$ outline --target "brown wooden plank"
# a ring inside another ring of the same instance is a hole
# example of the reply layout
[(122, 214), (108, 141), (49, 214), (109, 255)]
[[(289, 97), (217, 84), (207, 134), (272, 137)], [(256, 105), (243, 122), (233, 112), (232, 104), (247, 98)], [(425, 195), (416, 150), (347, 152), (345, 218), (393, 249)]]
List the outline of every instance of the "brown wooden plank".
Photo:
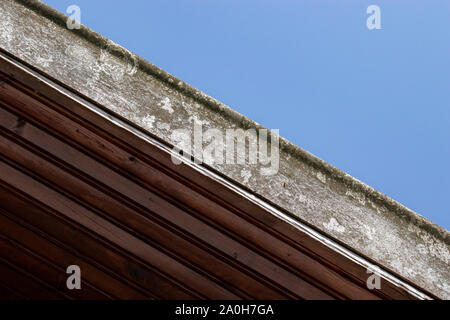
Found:
[(44, 262), (20, 247), (13, 244), (10, 239), (4, 238), (4, 236), (0, 234), (0, 256), (9, 262), (20, 267), (20, 268), (37, 277), (55, 290), (73, 298), (82, 299), (109, 299), (109, 297), (95, 290), (84, 282), (82, 282), (82, 290), (68, 290), (65, 284), (65, 280), (68, 276), (63, 268), (57, 268)]
[(168, 274), (175, 275), (177, 279), (185, 280), (184, 284), (192, 286), (207, 296), (226, 298), (235, 298), (235, 296), (215, 284), (210, 282), (178, 262), (158, 251), (148, 244), (140, 240), (109, 222), (94, 214), (85, 208), (66, 198), (4, 163), (0, 161), (0, 169), (3, 173), (2, 180), (28, 194), (37, 200), (43, 202), (52, 207), (52, 209), (62, 213), (65, 218), (79, 225), (87, 226), (90, 232), (97, 234), (101, 236), (98, 240), (112, 243), (126, 250), (143, 261), (152, 265)]
[[(23, 119), (1, 109), (0, 124), (12, 135), (23, 138), (48, 152), (48, 158), (28, 145), (28, 156), (38, 153), (40, 158), (35, 157), (29, 161), (23, 159), (24, 149), (16, 153), (10, 149), (15, 146), (5, 139), (3, 149), (9, 160), (30, 170), (29, 175), (40, 173), (39, 181), (45, 176), (51, 178), (52, 189), (77, 194), (83, 191), (80, 203), (88, 207), (88, 212), (100, 215), (107, 213), (121, 229), (128, 227), (151, 239), (155, 247), (157, 243), (172, 252), (180, 252), (183, 242), (178, 239), (191, 240), (192, 246), (186, 253), (202, 252), (193, 247), (201, 247), (211, 256), (225, 257), (224, 261), (235, 270), (244, 268), (255, 271), (253, 278), (267, 286), (271, 283), (304, 298), (325, 298), (324, 291), (339, 298), (373, 299), (378, 297), (404, 299), (412, 296), (408, 293), (383, 279), (381, 291), (368, 291), (365, 287), (366, 274), (365, 269), (284, 222), (214, 180), (199, 173), (184, 165), (175, 166), (171, 163), (169, 155), (98, 116), (71, 99), (62, 95), (35, 78), (27, 76), (22, 72), (6, 65), (16, 78), (29, 85), (30, 90), (15, 82), (13, 87), (9, 76), (0, 88), (0, 97), (10, 109), (21, 114)], [(179, 236), (165, 234), (174, 244), (164, 245), (164, 238), (156, 235), (160, 226)], [(200, 265), (190, 266), (199, 272), (206, 271), (205, 277), (218, 276), (218, 269), (212, 270)], [(149, 224), (140, 215), (153, 218), (156, 222), (154, 226), (139, 227), (140, 223)], [(30, 120), (41, 125), (41, 129), (29, 123)], [(199, 255), (193, 263), (202, 260), (204, 256)], [(256, 286), (244, 289), (250, 293)], [(0, 59), (1, 70), (6, 64)], [(88, 182), (84, 186), (76, 179)], [(127, 214), (119, 213), (124, 207)], [(212, 261), (209, 256), (203, 263)], [(302, 284), (300, 289), (295, 287), (298, 283)], [(12, 138), (13, 143), (22, 143)], [(64, 181), (69, 181), (68, 186), (64, 186)], [(38, 193), (44, 200), (46, 195)], [(54, 165), (62, 167), (58, 171)], [(243, 278), (234, 279), (242, 282)], [(233, 290), (234, 284), (228, 290)]]
[[(99, 162), (95, 161), (84, 154), (52, 137), (48, 136), (42, 131), (38, 132), (33, 125), (23, 122), (20, 132), (21, 136), (30, 140), (53, 155), (75, 165), (89, 176), (93, 177), (122, 192), (143, 206), (161, 214), (166, 219), (193, 234), (200, 235), (207, 244), (213, 242), (216, 247), (220, 248), (229, 245), (226, 249), (229, 256), (239, 260), (243, 264), (253, 263), (252, 267), (258, 272), (262, 273), (267, 278), (282, 282), (285, 287), (291, 287), (291, 291), (296, 292), (302, 291), (304, 287), (316, 290), (301, 278), (294, 279), (283, 269), (266, 260), (237, 242), (228, 238), (214, 230), (214, 228), (204, 224), (176, 207), (168, 203), (154, 194), (150, 194), (147, 190), (133, 183), (106, 167), (101, 166)], [(152, 168), (148, 166), (147, 171), (148, 176), (154, 177), (168, 185), (175, 185), (176, 189), (184, 187), (175, 181), (167, 180)], [(5, 115), (2, 121), (2, 125), (14, 130), (19, 119), (12, 121)], [(56, 113), (55, 118), (60, 124), (63, 119), (59, 119)], [(114, 150), (114, 153), (120, 153), (120, 150)], [(219, 226), (220, 221), (215, 223), (216, 227)], [(295, 285), (302, 282), (304, 285)], [(212, 213), (210, 208), (207, 213)], [(237, 227), (240, 223), (234, 223)], [(218, 206), (217, 211), (222, 209)], [(261, 260), (259, 264), (254, 263)], [(83, 128), (77, 130), (81, 132)]]
[[(136, 289), (141, 288), (142, 291), (148, 290), (151, 297), (151, 292), (156, 291), (156, 296), (165, 299), (175, 298), (184, 299), (191, 299), (198, 296), (192, 295), (182, 290), (150, 268), (148, 268), (134, 259), (123, 255), (120, 251), (114, 250), (105, 244), (98, 242), (88, 234), (84, 233), (82, 229), (54, 215), (58, 214), (45, 207), (41, 207), (32, 200), (26, 200), (11, 190), (12, 187), (0, 186), (0, 199), (3, 200), (3, 207), (8, 211), (13, 212), (14, 216), (9, 218), (20, 219), (28, 222), (27, 228), (47, 239), (71, 254), (77, 257), (82, 261), (86, 261), (97, 268)], [(58, 255), (50, 249), (49, 255)], [(45, 233), (39, 230), (45, 230)], [(91, 276), (95, 277), (96, 273)]]
[[(42, 278), (46, 277), (47, 283), (51, 283), (56, 288), (63, 291), (67, 295), (80, 299), (144, 299), (149, 297), (133, 289), (98, 269), (87, 263), (80, 257), (74, 256), (43, 237), (38, 235), (21, 225), (6, 217), (4, 211), (0, 210), (0, 238), (2, 242), (0, 247), (4, 248), (0, 254), (17, 265), (21, 264), (22, 267), (30, 273), (36, 272)], [(73, 264), (78, 265), (82, 271), (82, 290), (67, 290), (65, 283), (67, 277), (66, 270), (68, 266)], [(13, 216), (16, 220), (18, 216)], [(9, 212), (8, 216), (12, 216)]]
[[(69, 150), (67, 146), (60, 143), (55, 139), (50, 139), (44, 147), (45, 151), (51, 149), (52, 152), (56, 153), (55, 156), (65, 157), (65, 160), (69, 161), (71, 160), (77, 163), (79, 168), (82, 164), (91, 161), (91, 165), (87, 169), (90, 175), (94, 175), (105, 178), (115, 174), (111, 170), (103, 169), (103, 173), (98, 163), (92, 163), (92, 160), (91, 160), (79, 152), (78, 155), (76, 150)], [(115, 184), (114, 185), (114, 181), (108, 181), (108, 185), (113, 185), (117, 188), (128, 190), (128, 193), (135, 196), (140, 194), (145, 193), (145, 191), (141, 192), (129, 185), (129, 182), (122, 178), (120, 182)], [(242, 220), (237, 222), (231, 221), (234, 227), (247, 227), (247, 234), (252, 234), (248, 232), (253, 226), (248, 224), (246, 221)], [(31, 125), (27, 125), (24, 122), (19, 133), (23, 136), (27, 136), (33, 129)], [(42, 143), (46, 140), (44, 136), (45, 134), (41, 132), (41, 133), (35, 136), (33, 141), (37, 143), (41, 143), (42, 148)], [(18, 118), (17, 121), (7, 121), (7, 116), (3, 117), (5, 125), (9, 125), (11, 129), (13, 125), (15, 129), (19, 120)], [(244, 253), (240, 254), (235, 250), (230, 254), (235, 257), (247, 257), (252, 254)], [(213, 206), (214, 212), (219, 212), (223, 211), (221, 207), (214, 206), (214, 203), (208, 203), (207, 201), (206, 205)], [(303, 282), (303, 280), (292, 281), (288, 279), (285, 282), (288, 286), (298, 282), (298, 281)], [(159, 173), (154, 170), (149, 176), (154, 177)], [(179, 190), (182, 189), (182, 185), (175, 185), (175, 190)], [(182, 221), (184, 226), (188, 226), (191, 231), (193, 227), (189, 225)], [(275, 271), (282, 270), (276, 267), (274, 268), (268, 270), (277, 272)], [(223, 239), (218, 239), (220, 240), (216, 241), (217, 244), (224, 243)], [(330, 273), (325, 270), (325, 273), (316, 273), (321, 275), (326, 275)], [(175, 182), (171, 181), (170, 182), (165, 184), (173, 186)], [(270, 273), (269, 278), (273, 279), (277, 277)], [(144, 198), (144, 204), (148, 201), (145, 195), (141, 198)], [(179, 213), (174, 218), (179, 221)], [(266, 239), (266, 243), (272, 243), (274, 242)], [(158, 181), (165, 181), (164, 177), (159, 179)], [(226, 218), (228, 215), (225, 213), (222, 217)], [(104, 145), (108, 143), (105, 141), (100, 144)], [(120, 152), (119, 150), (114, 150), (116, 154)], [(224, 224), (223, 221), (219, 221), (222, 226)], [(153, 205), (156, 200), (153, 199), (152, 203)], [(208, 208), (208, 212), (210, 212), (212, 208)], [(216, 238), (214, 237), (210, 237), (209, 240)], [(309, 268), (312, 270), (316, 270), (316, 268)], [(64, 119), (60, 119), (59, 124)], [(189, 196), (186, 193), (185, 198)], [(78, 129), (79, 133), (82, 129)], [(265, 237), (261, 237), (259, 238), (265, 239)], [(284, 276), (279, 278), (281, 279), (285, 277)], [(151, 170), (150, 167), (147, 171)], [(363, 296), (361, 293), (359, 296)], [(361, 289), (360, 291), (364, 293)], [(57, 115), (54, 116), (57, 118)], [(158, 209), (154, 210), (157, 211)]]
[(47, 179), (52, 181), (56, 184), (60, 181), (64, 181), (63, 189), (86, 203), (96, 206), (97, 210), (102, 210), (101, 214), (116, 218), (116, 224), (121, 224), (131, 229), (130, 232), (138, 232), (153, 242), (158, 242), (161, 247), (166, 247), (177, 255), (178, 259), (184, 259), (210, 272), (224, 286), (245, 298), (275, 299), (288, 298), (256, 281), (239, 269), (231, 267), (233, 261), (215, 253), (213, 248), (188, 237), (180, 230), (160, 220), (153, 221), (146, 211), (139, 213), (114, 198), (103, 193), (58, 167), (49, 163), (50, 159), (42, 159), (18, 145), (0, 136), (0, 150), (7, 150), (8, 158)]
[(25, 296), (21, 294), (20, 294), (12, 289), (1, 283), (1, 280), (0, 282), (0, 300), (25, 300), (29, 299)]
[(10, 288), (21, 295), (26, 296), (32, 299), (61, 300), (69, 299), (68, 297), (62, 293), (52, 288), (43, 281), (36, 277), (26, 272), (19, 267), (0, 257), (0, 265), (1, 283)]

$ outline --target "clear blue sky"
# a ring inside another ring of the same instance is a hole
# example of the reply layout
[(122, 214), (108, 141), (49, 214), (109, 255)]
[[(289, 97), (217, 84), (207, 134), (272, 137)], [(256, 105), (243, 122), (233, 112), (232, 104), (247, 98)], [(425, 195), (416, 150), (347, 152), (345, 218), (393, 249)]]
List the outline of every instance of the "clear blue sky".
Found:
[[(450, 229), (450, 0), (396, 0), (301, 1), (287, 0), (153, 0), (149, 1), (73, 0), (43, 0), (64, 13), (70, 4), (81, 6), (82, 23), (267, 127), (280, 129), (280, 134), (300, 146), (444, 227)], [(381, 7), (381, 30), (368, 30), (366, 26), (366, 9), (371, 3)]]

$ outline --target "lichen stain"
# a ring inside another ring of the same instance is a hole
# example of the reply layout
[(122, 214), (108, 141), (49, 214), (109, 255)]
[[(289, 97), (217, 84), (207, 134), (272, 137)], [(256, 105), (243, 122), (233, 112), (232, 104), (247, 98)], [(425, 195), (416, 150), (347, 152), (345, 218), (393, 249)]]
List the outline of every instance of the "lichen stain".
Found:
[(173, 107), (172, 109), (172, 104), (170, 99), (167, 97), (165, 97), (159, 104), (159, 105), (162, 109), (168, 111), (171, 115), (174, 111)]
[(326, 177), (323, 173), (319, 171), (316, 175), (317, 179), (323, 183), (326, 183), (327, 182)]
[(145, 129), (149, 129), (153, 128), (153, 124), (155, 121), (155, 116), (151, 116), (147, 114), (142, 120), (143, 123), (143, 127), (147, 128)]
[(345, 232), (345, 227), (344, 227), (338, 223), (336, 219), (332, 217), (328, 223), (323, 223), (324, 227), (329, 230), (331, 231), (335, 231), (336, 232), (341, 233)]

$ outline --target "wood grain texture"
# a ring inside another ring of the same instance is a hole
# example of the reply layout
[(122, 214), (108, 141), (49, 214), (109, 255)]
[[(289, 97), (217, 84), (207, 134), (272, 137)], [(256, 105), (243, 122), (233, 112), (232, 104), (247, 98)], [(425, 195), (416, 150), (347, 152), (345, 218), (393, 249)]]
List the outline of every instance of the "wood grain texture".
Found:
[[(174, 165), (168, 152), (140, 138), (87, 108), (72, 97), (61, 92), (26, 71), (0, 59), (0, 299), (7, 299), (321, 299), (414, 299), (409, 292), (382, 278), (381, 290), (368, 290), (366, 284), (367, 275), (365, 268), (282, 220), (216, 180), (186, 165)], [(65, 284), (67, 265), (79, 265), (82, 271), (82, 290), (68, 290)]]

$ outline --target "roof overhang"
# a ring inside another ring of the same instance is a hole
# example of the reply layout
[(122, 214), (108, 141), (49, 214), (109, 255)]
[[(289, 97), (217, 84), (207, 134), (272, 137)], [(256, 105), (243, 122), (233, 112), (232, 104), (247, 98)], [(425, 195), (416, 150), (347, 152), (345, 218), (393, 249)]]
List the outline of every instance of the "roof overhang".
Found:
[[(209, 167), (184, 160), (182, 165), (175, 165), (172, 160), (172, 146), (108, 111), (105, 107), (87, 99), (31, 69), (4, 53), (0, 53), (0, 153), (1, 223), (3, 262), (11, 269), (0, 276), (0, 283), (15, 279), (11, 274), (33, 274), (36, 265), (41, 270), (57, 264), (63, 276), (64, 264), (47, 250), (58, 242), (61, 254), (72, 255), (70, 264), (80, 264), (91, 289), (115, 297), (120, 286), (129, 286), (125, 292), (141, 289), (150, 297), (165, 298), (217, 298), (222, 299), (245, 298), (274, 299), (286, 298), (315, 299), (345, 298), (356, 299), (403, 299), (408, 298), (431, 299), (429, 294), (348, 249)], [(381, 289), (367, 289), (367, 270), (372, 270), (381, 276)], [(35, 275), (48, 284), (59, 277), (49, 272)], [(118, 259), (122, 259), (127, 268), (108, 260), (106, 253), (115, 251)], [(144, 280), (152, 270), (161, 280), (148, 286)], [(108, 288), (105, 282), (111, 274), (115, 274), (117, 288)], [(58, 294), (70, 296), (68, 289), (51, 287)]]
[[(2, 54), (2, 70), (5, 83), (2, 91), (10, 100), (3, 119), (26, 122), (28, 129), (35, 123), (47, 132), (55, 129), (59, 140), (70, 127), (67, 121), (75, 122), (90, 133), (81, 142), (75, 135), (63, 143), (72, 147), (96, 141), (101, 144), (88, 147), (95, 160), (106, 159), (117, 154), (102, 149), (106, 138), (110, 146), (129, 161), (114, 164), (141, 187), (151, 185), (144, 173), (158, 171), (160, 167), (183, 180), (185, 186), (197, 185), (198, 189), (187, 190), (186, 202), (196, 198), (192, 194), (201, 194), (208, 203), (224, 204), (228, 212), (233, 206), (246, 214), (245, 218), (235, 212), (218, 216), (226, 219), (234, 217), (255, 222), (255, 232), (271, 235), (273, 242), (265, 242), (246, 249), (256, 250), (262, 244), (273, 258), (286, 252), (275, 246), (286, 240), (289, 245), (285, 250), (295, 250), (296, 254), (271, 263), (283, 261), (282, 270), (300, 267), (290, 260), (310, 254), (310, 258), (331, 271), (318, 274), (326, 277), (331, 274), (369, 294), (363, 284), (367, 278), (366, 267), (377, 266), (381, 268), (384, 280), (391, 293), (375, 293), (385, 297), (409, 296), (419, 298), (435, 297), (450, 298), (448, 265), (450, 256), (448, 231), (434, 224), (382, 194), (342, 172), (284, 139), (280, 139), (280, 170), (276, 176), (261, 175), (260, 167), (246, 164), (229, 166), (212, 163), (208, 165), (185, 163), (181, 166), (170, 165), (167, 158), (174, 142), (169, 130), (180, 128), (192, 128), (193, 119), (200, 121), (208, 128), (262, 128), (257, 124), (85, 27), (78, 30), (69, 30), (65, 27), (66, 17), (38, 1), (9, 0), (0, 2), (0, 46), (5, 50)], [(325, 285), (330, 295), (340, 295), (338, 290), (302, 269), (296, 276), (313, 286)], [(60, 158), (68, 154), (63, 153), (45, 159), (56, 169), (72, 159)], [(24, 173), (12, 165), (24, 157), (18, 156), (4, 168), (11, 174)], [(220, 222), (205, 209), (204, 215), (215, 221), (214, 229), (226, 228), (225, 220)], [(10, 143), (19, 144), (21, 130), (11, 129)], [(58, 111), (42, 106), (41, 98), (59, 106)], [(12, 177), (7, 183), (10, 187), (9, 192), (21, 190)], [(48, 111), (67, 125), (62, 128), (52, 117), (42, 118)], [(78, 168), (72, 173), (91, 179), (92, 175)], [(210, 194), (210, 186), (223, 191), (222, 198)], [(19, 96), (40, 108), (34, 109), (18, 101)], [(264, 226), (248, 213), (260, 214), (259, 219), (271, 222)], [(339, 258), (338, 268), (329, 264), (331, 257)], [(116, 132), (114, 143), (109, 140), (108, 130)], [(137, 173), (137, 165), (132, 159), (147, 166)], [(168, 190), (166, 194), (182, 195), (178, 190)], [(94, 121), (99, 130), (90, 128), (90, 121)], [(167, 98), (172, 108), (163, 108)], [(303, 239), (307, 239), (307, 245), (301, 246)], [(305, 263), (305, 257), (295, 263)], [(236, 219), (231, 225), (239, 227)], [(54, 181), (62, 187), (66, 183)], [(4, 122), (5, 129), (12, 123)], [(38, 190), (46, 184), (41, 181)], [(293, 292), (300, 298), (301, 292)]]

